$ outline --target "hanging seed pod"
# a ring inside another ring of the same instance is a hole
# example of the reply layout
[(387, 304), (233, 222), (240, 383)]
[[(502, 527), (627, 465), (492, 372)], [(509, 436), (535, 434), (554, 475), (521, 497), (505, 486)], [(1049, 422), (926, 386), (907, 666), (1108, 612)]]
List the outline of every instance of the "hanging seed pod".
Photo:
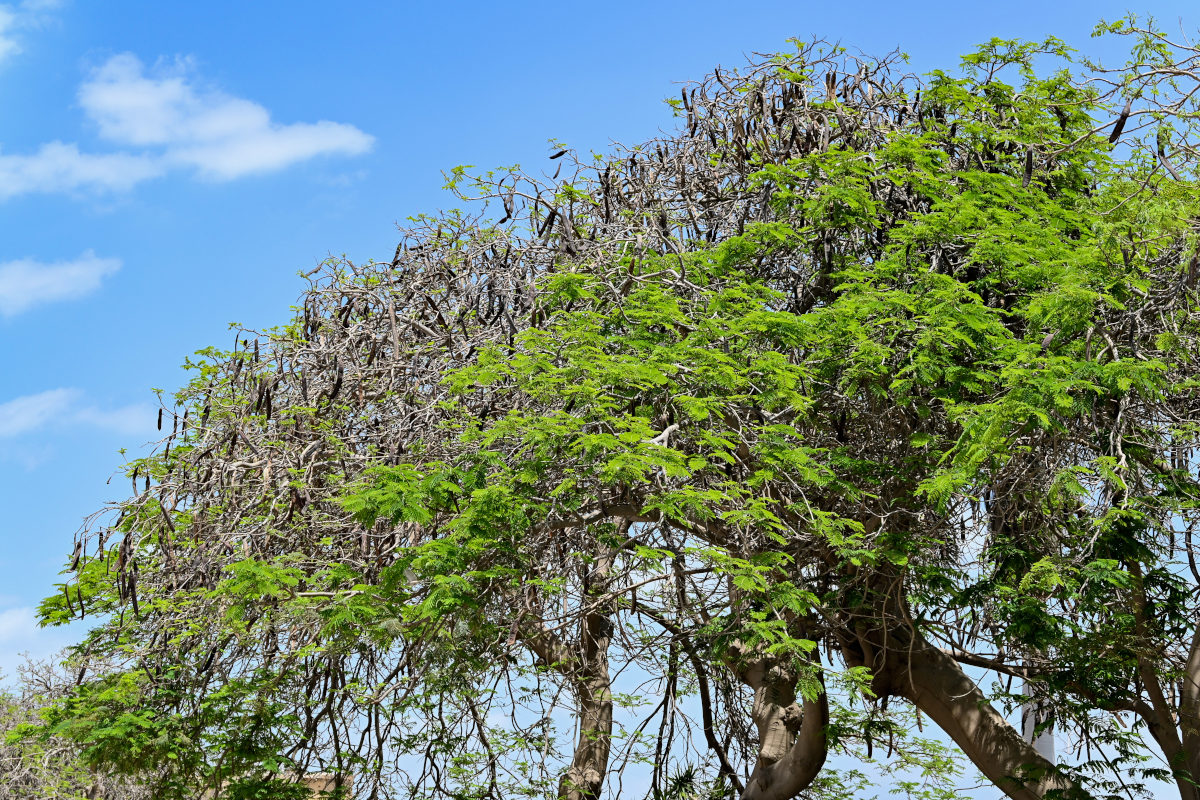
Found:
[(344, 371), (342, 367), (338, 366), (335, 380), (329, 395), (329, 402), (332, 402), (337, 396), (341, 388), (344, 374)]
[(1109, 137), (1109, 143), (1114, 144), (1118, 141), (1122, 133), (1131, 112), (1133, 99), (1132, 97), (1127, 99), (1124, 107), (1119, 116)]
[(198, 674), (206, 674), (211, 668), (214, 662), (218, 647), (215, 644), (211, 649), (201, 668), (200, 669)]

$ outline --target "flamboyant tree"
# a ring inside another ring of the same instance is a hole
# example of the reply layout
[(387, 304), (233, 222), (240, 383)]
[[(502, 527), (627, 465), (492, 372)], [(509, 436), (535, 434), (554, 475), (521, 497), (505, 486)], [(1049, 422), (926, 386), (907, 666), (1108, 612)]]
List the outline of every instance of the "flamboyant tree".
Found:
[[(475, 210), (415, 219), (390, 262), (331, 262), (314, 275), (291, 324), (271, 331), (239, 331), (232, 351), (202, 351), (191, 382), (162, 413), (165, 438), (155, 453), (127, 465), (133, 495), (87, 526), (71, 563), (71, 579), (42, 608), (50, 623), (93, 614), (101, 621), (77, 649), (78, 686), (47, 713), (41, 733), (76, 740), (89, 763), (114, 771), (151, 771), (157, 796), (290, 797), (296, 771), (331, 770), (356, 797), (592, 797), (621, 795), (630, 765), (644, 764), (651, 797), (852, 797), (856, 776), (825, 769), (830, 752), (926, 771), (909, 793), (950, 796), (953, 753), (910, 730), (928, 718), (985, 777), (1014, 799), (1119, 795), (1152, 778), (1174, 781), (1183, 800), (1200, 798), (1200, 575), (1195, 567), (1198, 209), (1194, 125), (1198, 51), (1129, 21), (1109, 27), (1135, 41), (1131, 63), (1115, 71), (1085, 62), (1080, 76), (1061, 43), (989, 42), (953, 72), (905, 76), (898, 55), (875, 60), (816, 44), (711, 75), (670, 101), (682, 123), (676, 132), (606, 157), (556, 152), (554, 175), (454, 170), (449, 185)], [(1051, 764), (1009, 722), (1016, 704), (1032, 701), (1068, 748)]]

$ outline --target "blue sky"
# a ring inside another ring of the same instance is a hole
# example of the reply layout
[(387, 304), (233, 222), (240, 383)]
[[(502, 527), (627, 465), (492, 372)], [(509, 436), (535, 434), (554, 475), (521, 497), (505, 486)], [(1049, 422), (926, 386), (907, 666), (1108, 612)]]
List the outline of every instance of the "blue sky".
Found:
[[(1171, 27), (1191, 4), (1165, 1), (1134, 7), (1114, 2), (716, 2), (500, 3), (159, 2), (29, 0), (0, 5), (0, 509), (0, 670), (10, 671), (19, 650), (45, 655), (64, 643), (63, 632), (36, 631), (30, 609), (52, 588), (81, 520), (125, 489), (124, 479), (107, 480), (121, 465), (120, 447), (134, 448), (154, 436), (154, 387), (171, 390), (185, 380), (178, 364), (201, 346), (231, 344), (230, 321), (258, 327), (282, 322), (302, 286), (297, 276), (330, 254), (389, 259), (396, 241), (395, 222), (454, 203), (441, 189), (443, 171), (457, 164), (543, 166), (550, 138), (602, 152), (614, 140), (633, 144), (673, 124), (663, 99), (717, 65), (740, 65), (748, 53), (781, 50), (789, 37), (823, 36), (877, 54), (899, 47), (910, 54), (914, 71), (955, 66), (958, 55), (991, 36), (1039, 38), (1052, 33), (1090, 52), (1105, 52), (1088, 34), (1099, 17), (1149, 11)], [(1193, 33), (1200, 22), (1197, 10), (1183, 23)]]

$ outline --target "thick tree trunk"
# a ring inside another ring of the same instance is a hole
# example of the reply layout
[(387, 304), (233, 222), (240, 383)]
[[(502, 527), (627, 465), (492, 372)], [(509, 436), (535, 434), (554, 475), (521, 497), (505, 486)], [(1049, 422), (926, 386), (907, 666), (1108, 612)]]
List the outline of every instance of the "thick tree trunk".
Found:
[(571, 764), (560, 780), (559, 795), (560, 800), (591, 800), (599, 796), (607, 768), (610, 753), (613, 722), (613, 706), (608, 667), (607, 649), (611, 636), (611, 623), (606, 615), (592, 614), (585, 624), (588, 629), (585, 641), (585, 650), (589, 651), (582, 674), (577, 682), (576, 693), (579, 702), (577, 743)]
[(611, 743), (613, 712), (611, 695), (606, 674), (589, 698), (581, 701), (581, 709), (578, 715), (579, 733), (571, 765), (563, 775), (559, 787), (559, 797), (563, 800), (591, 800), (599, 796), (607, 767)]
[(977, 686), (950, 656), (919, 639), (909, 647), (898, 650), (890, 648), (892, 658), (900, 657), (907, 668), (893, 669), (889, 688), (891, 692), (907, 699), (928, 716), (953, 740), (984, 775), (1013, 800), (1040, 800), (1053, 790), (1069, 797), (1074, 787), (1065, 779), (1054, 773), (1054, 767), (995, 710)]
[(767, 659), (753, 659), (739, 671), (739, 676), (753, 691), (752, 717), (759, 733), (759, 755), (754, 769), (741, 796), (741, 800), (789, 800), (811, 784), (820, 772), (827, 755), (828, 704), (824, 690), (815, 700), (804, 698), (802, 706), (796, 702), (797, 674)]
[[(581, 653), (568, 674), (573, 680), (578, 704), (577, 719), (578, 731), (576, 748), (570, 765), (561, 778), (559, 788), (559, 800), (593, 800), (599, 796), (607, 769), (610, 752), (613, 723), (613, 706), (609, 671), (608, 652), (613, 630), (611, 618), (612, 609), (604, 603), (585, 614), (581, 622), (580, 639)], [(586, 604), (591, 596), (605, 594), (616, 551), (610, 549), (599, 557), (588, 574), (582, 600)]]
[(576, 719), (578, 731), (572, 761), (559, 779), (558, 800), (593, 800), (599, 796), (606, 773), (610, 754), (613, 723), (613, 705), (609, 670), (608, 651), (613, 631), (612, 608), (607, 604), (588, 605), (589, 599), (607, 592), (607, 582), (616, 551), (609, 551), (597, 559), (585, 581), (582, 603), (590, 609), (581, 616), (578, 646), (568, 646), (565, 640), (548, 631), (534, 620), (518, 617), (515, 632), (544, 665), (551, 666), (569, 682), (577, 701)]

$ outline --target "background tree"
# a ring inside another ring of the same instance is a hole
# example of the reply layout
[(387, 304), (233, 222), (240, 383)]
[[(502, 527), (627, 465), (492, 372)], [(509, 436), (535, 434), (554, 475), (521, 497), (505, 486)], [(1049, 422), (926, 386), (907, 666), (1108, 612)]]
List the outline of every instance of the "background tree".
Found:
[(18, 738), (17, 734), (23, 727), (37, 724), (40, 710), (67, 693), (73, 685), (73, 678), (53, 663), (27, 661), (18, 671), (14, 687), (0, 692), (0, 800), (26, 800), (33, 797), (42, 800), (150, 800), (150, 792), (132, 780), (111, 777), (87, 768), (80, 760), (78, 744), (61, 736), (39, 741), (30, 737)]
[[(47, 713), (45, 732), (78, 740), (87, 763), (133, 773), (151, 766), (157, 795), (286, 796), (292, 770), (354, 775), (356, 796), (587, 797), (618, 793), (626, 764), (650, 764), (650, 796), (846, 796), (856, 778), (821, 772), (831, 750), (926, 767), (929, 780), (909, 793), (949, 792), (953, 760), (934, 743), (909, 735), (913, 709), (927, 716), (1010, 798), (1132, 794), (1145, 777), (1174, 777), (1182, 798), (1197, 797), (1200, 661), (1194, 548), (1196, 327), (1195, 51), (1129, 21), (1111, 28), (1136, 40), (1130, 65), (1071, 76), (1064, 45), (993, 41), (965, 59), (960, 74), (901, 75), (897, 55), (875, 60), (816, 43), (710, 76), (673, 99), (681, 130), (605, 158), (556, 151), (554, 175), (454, 170), (449, 186), (478, 210), (415, 219), (390, 263), (331, 262), (313, 275), (293, 323), (273, 331), (239, 331), (232, 351), (202, 351), (191, 381), (159, 420), (170, 431), (155, 454), (128, 464), (134, 496), (88, 526), (72, 560), (73, 580), (42, 606), (51, 623), (89, 612), (102, 620), (76, 651), (80, 685)], [(1051, 765), (1005, 718), (1022, 695), (967, 668), (1024, 680), (1074, 751)]]

